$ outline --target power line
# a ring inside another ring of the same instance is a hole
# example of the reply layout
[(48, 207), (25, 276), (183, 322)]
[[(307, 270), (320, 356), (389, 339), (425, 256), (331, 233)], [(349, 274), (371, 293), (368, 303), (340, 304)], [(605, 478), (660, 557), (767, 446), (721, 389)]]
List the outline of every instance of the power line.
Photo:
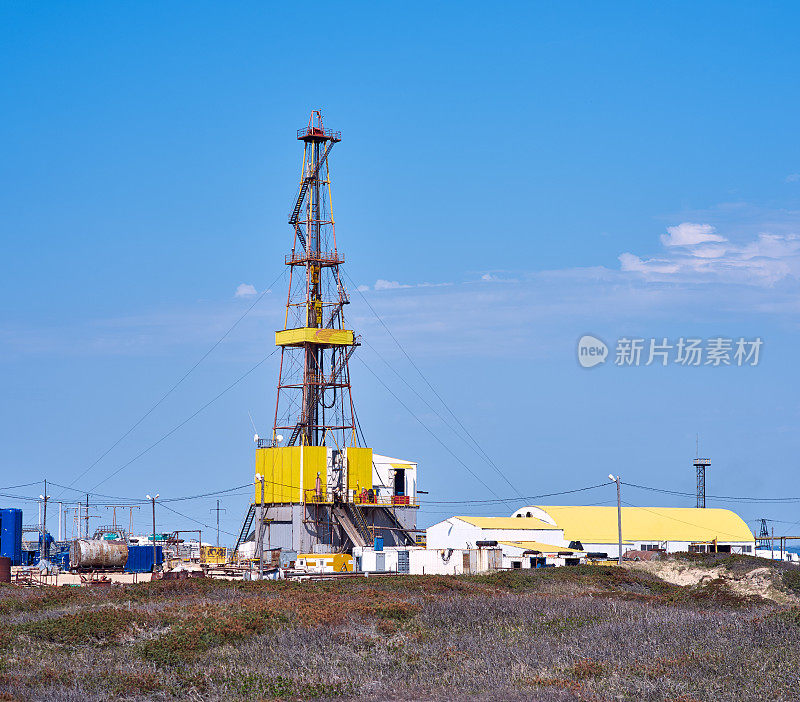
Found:
[(186, 379), (228, 336), (252, 310), (280, 279), (285, 273), (285, 269), (256, 299), (250, 306), (206, 352), (178, 381), (174, 384), (124, 433), (90, 465), (64, 489), (69, 489), (84, 476), (129, 435), (168, 397), (183, 383)]
[(518, 494), (519, 490), (514, 486), (500, 469), (494, 462), (451, 409), (406, 351), (374, 308), (346, 271), (343, 272), (348, 279), (377, 319), (425, 383), (475, 446), (483, 457), (493, 468)]
[[(632, 504), (623, 500), (622, 503), (633, 508), (643, 510), (660, 517), (664, 517), (672, 520), (678, 522), (701, 529), (706, 529), (709, 527), (700, 525), (680, 519), (671, 516), (662, 512), (656, 512), (651, 509)], [(732, 537), (737, 540), (739, 540), (740, 534), (733, 534), (723, 531), (719, 531), (720, 534)], [(629, 487), (630, 483), (621, 483)]]
[[(706, 497), (724, 501), (750, 503), (790, 504), (800, 502), (800, 497), (790, 497), (768, 498), (762, 497), (740, 496), (707, 495)], [(624, 483), (628, 486), (650, 491), (673, 495), (687, 497), (695, 497), (695, 493), (690, 493), (628, 483)]]
[(246, 487), (253, 488), (253, 483), (246, 483), (232, 488), (190, 496), (179, 497), (163, 499), (159, 502), (172, 502), (192, 500), (198, 499), (231, 493), (237, 490), (240, 490)]
[[(200, 525), (209, 529), (215, 530), (216, 527), (211, 526), (202, 521), (184, 514), (173, 508), (159, 501), (157, 504), (172, 512), (184, 518), (194, 522)], [(220, 528), (220, 531), (225, 534), (231, 536), (237, 536), (239, 535), (227, 531)]]
[(35, 497), (30, 497), (11, 494), (0, 493), (0, 497), (3, 497), (9, 499), (13, 499), (25, 501), (39, 502), (40, 500)]
[[(554, 497), (583, 492), (607, 486), (607, 482), (566, 490), (527, 496), (489, 499), (439, 500), (416, 500), (421, 506), (469, 505), (490, 507), (502, 503), (526, 501), (531, 502), (545, 498)], [(171, 503), (182, 501), (190, 501), (220, 495), (236, 496), (249, 494), (252, 489), (252, 483), (248, 482), (237, 486), (193, 495), (178, 496), (160, 499), (158, 504)], [(89, 491), (90, 496), (113, 500), (117, 500), (123, 503), (147, 503), (143, 499), (120, 496), (113, 496)], [(688, 497), (692, 497), (692, 493), (686, 493), (630, 483), (624, 485), (651, 491), (682, 495)], [(36, 497), (0, 492), (0, 497), (17, 500), (36, 502), (41, 501)], [(300, 485), (293, 485), (272, 481), (266, 481), (273, 485), (298, 489)], [(800, 522), (791, 522), (784, 520), (768, 519), (773, 522), (794, 525)], [(625, 502), (629, 506), (648, 511), (653, 510)], [(38, 481), (23, 485), (26, 486), (38, 485)], [(678, 521), (684, 521), (671, 517), (666, 517)], [(699, 526), (690, 522), (683, 522), (695, 526)], [(52, 484), (62, 487), (58, 482)], [(68, 489), (78, 491), (76, 487)], [(113, 502), (108, 504), (113, 507)]]
[[(368, 341), (363, 341), (384, 363), (419, 399), (423, 401), (428, 408), (461, 440), (465, 442), (472, 451), (472, 448), (462, 434), (455, 429), (408, 381), (405, 377), (400, 374)], [(520, 491), (514, 486), (496, 465), (489, 458), (488, 462), (506, 483), (522, 498)]]
[[(215, 496), (219, 495), (228, 494), (252, 485), (252, 483), (247, 483), (242, 485), (195, 495), (181, 496), (169, 498), (161, 498), (158, 503), (169, 502), (174, 502), (192, 500)], [(145, 503), (149, 503), (149, 500), (138, 498), (119, 496), (113, 496), (100, 493), (81, 491), (76, 488), (66, 488), (79, 493), (83, 495), (88, 494), (94, 497), (128, 502)], [(54, 485), (61, 487), (65, 487), (53, 481), (49, 481)]]
[(109, 475), (94, 486), (90, 492), (109, 480), (161, 443), (167, 438), (173, 434), (234, 387), (259, 367), (267, 360), (277, 352), (276, 348), (232, 383), (196, 411), (191, 415), (131, 459), (119, 467)]
[(35, 481), (29, 483), (11, 486), (0, 487), (0, 490), (8, 490), (36, 485), (38, 485), (43, 481)]
[(549, 493), (545, 494), (508, 499), (499, 498), (495, 500), (467, 500), (445, 501), (434, 501), (436, 500), (425, 501), (424, 504), (438, 505), (455, 504), (453, 505), (468, 504), (475, 504), (488, 505), (501, 503), (505, 503), (511, 501), (531, 501), (547, 497), (559, 496), (581, 492), (607, 486), (608, 482), (599, 484), (563, 491)]
[(356, 357), (384, 387), (420, 424), (430, 435), (477, 480), (491, 493), (501, 502), (508, 501), (500, 498), (494, 490), (487, 484), (466, 464), (423, 422), (382, 380), (361, 357), (357, 356)]

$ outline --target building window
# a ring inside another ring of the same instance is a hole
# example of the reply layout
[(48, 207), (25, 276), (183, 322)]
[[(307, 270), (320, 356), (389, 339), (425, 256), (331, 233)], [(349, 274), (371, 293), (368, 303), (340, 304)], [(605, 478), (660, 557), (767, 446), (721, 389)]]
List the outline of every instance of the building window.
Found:
[(748, 545), (744, 545), (743, 547), (742, 545), (742, 553), (751, 553), (752, 551), (752, 546)]
[(645, 551), (653, 551), (660, 550), (660, 548), (659, 544), (641, 544), (640, 546), (640, 550)]
[(521, 569), (522, 565), (521, 561), (515, 560), (516, 561), (512, 561), (512, 568), (515, 569)]

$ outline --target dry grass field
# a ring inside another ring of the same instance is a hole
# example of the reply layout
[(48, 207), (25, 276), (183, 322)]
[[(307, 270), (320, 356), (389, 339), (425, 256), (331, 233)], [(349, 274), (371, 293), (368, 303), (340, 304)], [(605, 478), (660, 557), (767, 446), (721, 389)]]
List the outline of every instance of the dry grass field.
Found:
[[(776, 586), (784, 591), (789, 604), (736, 593), (719, 577), (692, 587), (671, 585), (644, 571), (590, 566), (500, 573), (483, 576), (374, 578), (314, 583), (271, 582), (239, 583), (206, 580), (164, 581), (114, 588), (0, 589), (0, 700), (220, 700), (327, 699), (630, 700), (713, 701), (794, 700), (800, 699), (800, 609), (794, 608), (792, 589), (800, 587), (797, 570), (774, 571)], [(728, 558), (723, 566), (744, 574), (766, 563)]]

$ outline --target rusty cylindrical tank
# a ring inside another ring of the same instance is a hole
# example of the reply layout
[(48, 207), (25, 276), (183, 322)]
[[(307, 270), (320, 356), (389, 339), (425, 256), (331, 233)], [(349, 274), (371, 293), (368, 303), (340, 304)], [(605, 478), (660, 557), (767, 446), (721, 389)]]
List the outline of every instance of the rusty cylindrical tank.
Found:
[(92, 539), (76, 539), (71, 543), (69, 557), (70, 569), (123, 569), (128, 557), (128, 546), (123, 543)]
[(11, 583), (11, 559), (7, 557), (0, 557), (0, 583)]

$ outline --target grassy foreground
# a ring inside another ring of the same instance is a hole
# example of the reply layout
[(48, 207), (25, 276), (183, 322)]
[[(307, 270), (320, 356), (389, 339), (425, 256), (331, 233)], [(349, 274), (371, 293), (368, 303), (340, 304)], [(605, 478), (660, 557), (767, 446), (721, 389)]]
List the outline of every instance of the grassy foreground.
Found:
[[(0, 586), (0, 700), (36, 700), (307, 699), (314, 698), (544, 700), (797, 700), (800, 692), (800, 608), (734, 593), (719, 579), (689, 588), (670, 585), (644, 571), (590, 566), (500, 573), (485, 576), (376, 578), (321, 583), (190, 581), (164, 581), (109, 589), (67, 588), (32, 590)], [(789, 597), (800, 584), (781, 573)]]

